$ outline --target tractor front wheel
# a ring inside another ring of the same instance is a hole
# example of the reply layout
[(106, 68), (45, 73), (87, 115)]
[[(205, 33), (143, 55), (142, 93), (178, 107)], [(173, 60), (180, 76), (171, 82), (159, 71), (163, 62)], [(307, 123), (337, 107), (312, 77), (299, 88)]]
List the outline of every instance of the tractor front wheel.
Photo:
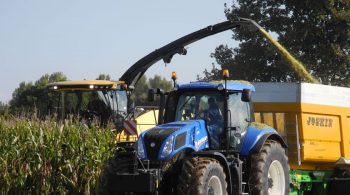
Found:
[(201, 157), (194, 157), (184, 162), (181, 174), (179, 178), (179, 183), (177, 189), (179, 194), (204, 195), (227, 195), (227, 187), (226, 176), (222, 166), (217, 160), (213, 158)]
[(134, 160), (127, 157), (120, 157), (116, 154), (113, 158), (109, 159), (104, 168), (104, 169), (101, 174), (99, 190), (99, 194), (104, 195), (113, 195), (111, 194), (117, 195), (128, 194), (126, 193), (119, 193), (113, 192), (113, 189), (117, 187), (118, 184), (115, 184), (112, 179), (114, 174), (121, 173), (126, 173), (130, 170), (130, 166), (132, 166)]

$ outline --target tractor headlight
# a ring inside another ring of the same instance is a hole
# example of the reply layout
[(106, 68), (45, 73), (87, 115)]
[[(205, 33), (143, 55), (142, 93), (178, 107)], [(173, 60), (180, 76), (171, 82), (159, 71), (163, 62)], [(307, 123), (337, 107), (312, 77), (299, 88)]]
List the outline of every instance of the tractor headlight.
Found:
[(173, 150), (174, 135), (173, 137), (172, 135), (171, 137), (167, 139), (165, 143), (160, 157), (162, 158), (166, 158)]
[(140, 137), (137, 142), (137, 153), (139, 157), (139, 158), (144, 159), (146, 158), (146, 155), (143, 142), (141, 139), (141, 137)]

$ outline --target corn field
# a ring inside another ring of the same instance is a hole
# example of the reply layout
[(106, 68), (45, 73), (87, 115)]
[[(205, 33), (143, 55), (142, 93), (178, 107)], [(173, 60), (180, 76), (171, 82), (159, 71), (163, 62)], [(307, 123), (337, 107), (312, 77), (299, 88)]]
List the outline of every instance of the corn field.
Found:
[(114, 143), (114, 139), (113, 132), (101, 129), (93, 125), (90, 127), (82, 123), (67, 120), (60, 125), (55, 119), (40, 120), (34, 117), (26, 117), (0, 116), (0, 194), (94, 194), (98, 193), (99, 177), (104, 164), (113, 153)]

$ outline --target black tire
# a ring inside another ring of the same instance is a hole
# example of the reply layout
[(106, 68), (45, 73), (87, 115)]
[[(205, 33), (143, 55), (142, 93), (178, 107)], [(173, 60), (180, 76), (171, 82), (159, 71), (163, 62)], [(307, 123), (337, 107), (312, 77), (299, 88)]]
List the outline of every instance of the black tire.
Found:
[(350, 183), (350, 171), (345, 169), (336, 168), (328, 183), (327, 190), (327, 194), (331, 195), (336, 194), (350, 194), (350, 187), (349, 189)]
[(133, 160), (127, 157), (118, 157), (118, 155), (116, 155), (107, 162), (101, 174), (100, 181), (99, 190), (99, 194), (104, 195), (117, 195), (126, 194), (124, 193), (119, 193), (113, 192), (113, 189), (116, 188), (116, 185), (111, 178), (117, 173), (124, 173), (130, 171), (130, 169), (133, 164)]
[(268, 194), (273, 195), (285, 195), (289, 194), (289, 170), (288, 157), (286, 156), (284, 148), (282, 148), (281, 144), (276, 141), (272, 140), (267, 140), (262, 147), (258, 154), (251, 154), (251, 167), (249, 181), (250, 194), (264, 195)]
[(222, 166), (216, 159), (204, 157), (193, 157), (193, 158), (186, 160), (183, 165), (181, 175), (180, 173), (179, 182), (177, 189), (178, 194), (182, 194), (199, 195), (222, 194), (227, 195), (227, 187), (226, 176)]

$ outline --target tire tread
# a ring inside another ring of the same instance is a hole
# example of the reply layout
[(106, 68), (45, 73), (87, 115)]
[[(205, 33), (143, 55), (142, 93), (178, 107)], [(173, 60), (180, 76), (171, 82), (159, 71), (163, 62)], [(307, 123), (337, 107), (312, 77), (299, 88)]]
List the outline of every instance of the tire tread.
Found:
[[(259, 153), (252, 154), (251, 157), (251, 165), (249, 181), (248, 183), (250, 191), (251, 194), (262, 195), (268, 194), (267, 189), (264, 185), (267, 184), (267, 178), (264, 174), (265, 170), (264, 172), (265, 165), (269, 157), (274, 150), (279, 150), (280, 153), (284, 155), (283, 157), (285, 161), (286, 163), (287, 161), (287, 174), (289, 170), (288, 158), (285, 153), (285, 151), (281, 144), (274, 140), (267, 140), (264, 144)], [(286, 194), (290, 193), (289, 192), (289, 185), (286, 185)], [(287, 181), (289, 181), (289, 177), (288, 173), (285, 177), (286, 177)], [(288, 183), (290, 182), (285, 182)]]
[[(201, 195), (205, 194), (205, 174), (208, 169), (210, 169), (210, 166), (215, 166), (219, 168), (220, 172), (222, 172), (224, 180), (226, 181), (226, 176), (224, 171), (222, 167), (217, 159), (205, 157), (200, 157), (196, 156), (188, 160), (187, 159), (183, 165), (183, 168), (179, 178), (179, 183), (177, 188), (178, 194), (182, 194)], [(227, 189), (227, 184), (228, 183), (224, 182), (224, 189), (228, 190)]]

